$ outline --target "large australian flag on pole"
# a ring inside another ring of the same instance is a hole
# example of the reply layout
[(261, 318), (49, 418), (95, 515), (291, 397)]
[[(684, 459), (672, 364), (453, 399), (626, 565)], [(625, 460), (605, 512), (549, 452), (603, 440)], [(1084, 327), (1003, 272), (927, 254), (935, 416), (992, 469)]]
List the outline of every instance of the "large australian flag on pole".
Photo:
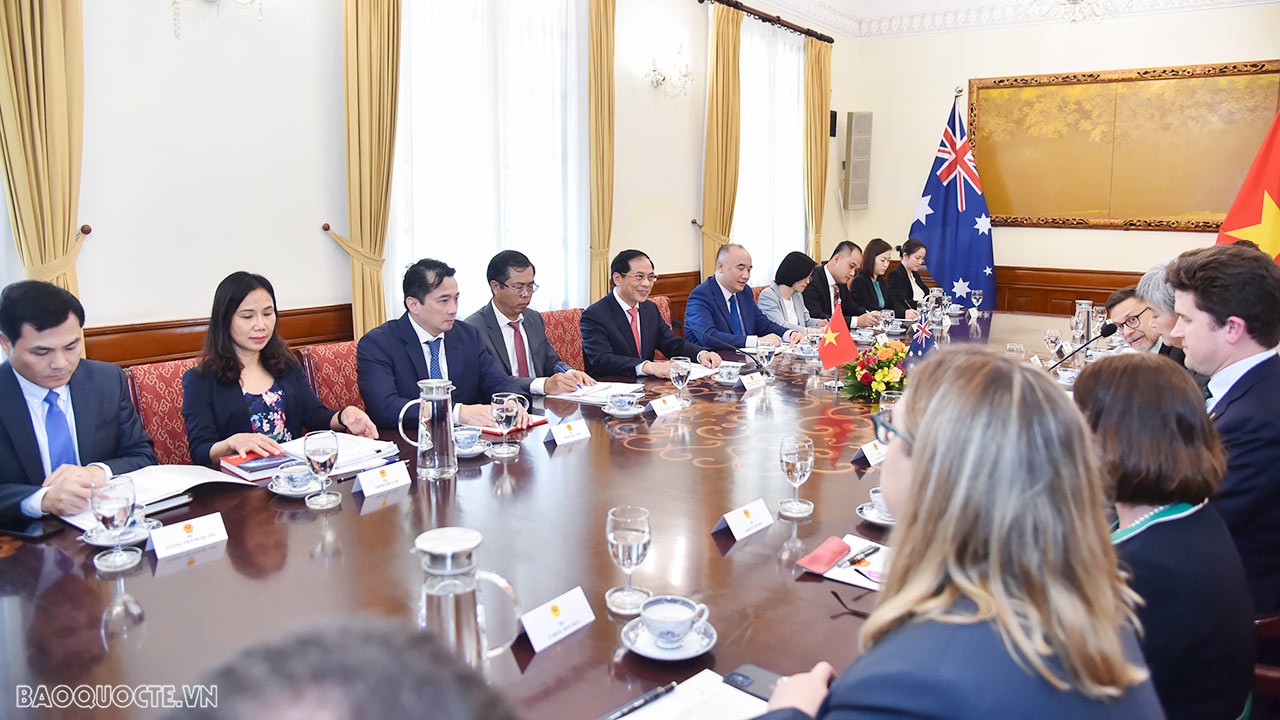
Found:
[(994, 304), (994, 268), (990, 216), (969, 139), (966, 132), (960, 102), (957, 94), (910, 228), (909, 237), (922, 241), (927, 247), (926, 261), (929, 272), (936, 283), (958, 303), (973, 306), (971, 291), (983, 290), (982, 307), (989, 310)]

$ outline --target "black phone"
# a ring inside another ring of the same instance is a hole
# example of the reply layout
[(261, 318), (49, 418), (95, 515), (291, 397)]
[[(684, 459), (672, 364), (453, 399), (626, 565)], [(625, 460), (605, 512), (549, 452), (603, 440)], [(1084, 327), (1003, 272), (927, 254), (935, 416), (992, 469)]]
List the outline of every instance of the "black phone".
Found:
[(38, 540), (60, 531), (66, 526), (56, 519), (34, 519), (22, 516), (6, 517), (0, 520), (0, 535), (32, 540)]
[(748, 663), (741, 666), (724, 676), (723, 682), (767, 702), (782, 675), (753, 664)]

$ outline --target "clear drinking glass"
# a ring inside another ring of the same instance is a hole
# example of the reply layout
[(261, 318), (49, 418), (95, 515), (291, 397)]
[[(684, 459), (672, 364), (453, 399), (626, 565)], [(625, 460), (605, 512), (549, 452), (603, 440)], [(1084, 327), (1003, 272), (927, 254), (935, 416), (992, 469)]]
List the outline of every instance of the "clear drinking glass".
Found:
[(894, 311), (890, 309), (886, 309), (878, 311), (879, 322), (882, 330), (886, 331), (890, 328), (894, 321)]
[(145, 639), (145, 613), (135, 598), (127, 593), (124, 583), (124, 574), (116, 576), (116, 589), (114, 595), (102, 614), (100, 622), (100, 635), (104, 650), (135, 650), (141, 647)]
[(776, 355), (778, 347), (769, 345), (760, 345), (756, 347), (757, 352), (756, 355), (767, 383), (774, 380), (770, 366)]
[(1021, 343), (1007, 343), (1005, 347), (1005, 352), (1021, 360), (1026, 360), (1026, 351), (1024, 345)]
[(975, 289), (970, 291), (970, 297), (974, 308), (979, 308), (984, 298), (984, 290)]
[(1052, 356), (1062, 343), (1062, 334), (1060, 330), (1056, 329), (1046, 329), (1044, 335), (1044, 341), (1049, 352)]
[(779, 501), (779, 511), (781, 515), (794, 518), (810, 517), (814, 508), (813, 502), (799, 498), (798, 492), (799, 486), (806, 482), (812, 471), (814, 463), (814, 448), (811, 438), (801, 435), (783, 437), (779, 451), (780, 466), (793, 490), (793, 496)]
[(327, 489), (330, 483), (329, 476), (335, 466), (338, 455), (338, 439), (335, 432), (328, 430), (309, 433), (304, 438), (304, 453), (313, 474), (318, 478), (320, 485), (320, 492), (309, 495), (304, 499), (308, 508), (319, 510), (329, 509), (339, 506), (341, 502), (341, 494)]
[(489, 453), (492, 457), (505, 458), (513, 457), (519, 453), (519, 445), (510, 442), (509, 435), (510, 430), (514, 427), (521, 408), (528, 410), (528, 402), (525, 397), (517, 393), (496, 393), (491, 396), (491, 415), (498, 429), (503, 432), (503, 441), (491, 446)]
[(643, 602), (652, 596), (652, 591), (632, 585), (632, 574), (636, 566), (642, 563), (647, 555), (651, 540), (648, 509), (634, 506), (621, 506), (609, 509), (606, 526), (606, 537), (610, 555), (615, 564), (623, 571), (627, 578), (625, 586), (610, 588), (605, 595), (607, 608), (616, 615), (626, 616), (637, 615)]
[(684, 397), (684, 391), (689, 381), (691, 362), (690, 358), (681, 356), (671, 358), (670, 363), (670, 378), (673, 384), (678, 389), (678, 402), (682, 408), (688, 408), (692, 403)]
[(903, 394), (902, 391), (890, 390), (886, 390), (880, 394), (880, 409), (882, 412), (891, 411), (895, 404), (900, 401)]
[(105, 485), (96, 489), (91, 499), (91, 507), (94, 514), (107, 531), (107, 537), (115, 542), (115, 547), (111, 550), (100, 552), (94, 558), (94, 564), (97, 569), (104, 572), (116, 572), (130, 569), (139, 563), (143, 553), (139, 548), (133, 547), (125, 548), (120, 544), (127, 525), (131, 518), (135, 499), (135, 489), (131, 478), (126, 475), (116, 475), (107, 480)]

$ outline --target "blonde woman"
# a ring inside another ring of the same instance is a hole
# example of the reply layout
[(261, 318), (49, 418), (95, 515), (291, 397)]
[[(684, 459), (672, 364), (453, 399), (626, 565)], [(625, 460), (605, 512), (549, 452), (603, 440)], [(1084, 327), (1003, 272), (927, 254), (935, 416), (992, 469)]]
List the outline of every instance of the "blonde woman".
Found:
[(899, 520), (892, 537), (893, 555), (877, 608), (861, 630), (862, 656), (837, 678), (827, 662), (780, 682), (770, 701), (770, 718), (929, 718), (1163, 718), (1135, 636), (1134, 595), (1124, 584), (1109, 537), (1101, 479), (1087, 427), (1069, 399), (1042, 370), (989, 350), (971, 347), (950, 349), (919, 365), (892, 417), (875, 416), (877, 437), (888, 445), (881, 484), (891, 511)]

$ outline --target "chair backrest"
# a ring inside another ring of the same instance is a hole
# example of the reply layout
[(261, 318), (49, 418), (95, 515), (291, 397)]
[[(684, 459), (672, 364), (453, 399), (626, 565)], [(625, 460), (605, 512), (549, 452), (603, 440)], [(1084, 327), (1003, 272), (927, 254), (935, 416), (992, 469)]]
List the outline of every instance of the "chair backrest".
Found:
[(580, 307), (557, 310), (545, 311), (540, 313), (543, 320), (548, 340), (564, 362), (576, 369), (581, 370), (585, 368), (580, 323), (580, 318), (583, 311)]
[(181, 414), (183, 401), (182, 375), (197, 364), (197, 358), (188, 358), (174, 361), (137, 365), (126, 368), (126, 374), (134, 404), (144, 428), (152, 438), (158, 462), (162, 464), (191, 464), (185, 425)]
[(317, 396), (326, 406), (337, 410), (351, 405), (364, 410), (364, 406), (357, 382), (356, 341), (347, 341), (306, 346), (298, 351), (311, 385)]
[(758, 304), (760, 296), (763, 290), (769, 286), (753, 286), (751, 289), (753, 293), (753, 298)]
[(672, 324), (672, 317), (669, 297), (662, 295), (655, 295), (647, 298), (654, 302), (657, 306), (662, 317), (669, 326)]

